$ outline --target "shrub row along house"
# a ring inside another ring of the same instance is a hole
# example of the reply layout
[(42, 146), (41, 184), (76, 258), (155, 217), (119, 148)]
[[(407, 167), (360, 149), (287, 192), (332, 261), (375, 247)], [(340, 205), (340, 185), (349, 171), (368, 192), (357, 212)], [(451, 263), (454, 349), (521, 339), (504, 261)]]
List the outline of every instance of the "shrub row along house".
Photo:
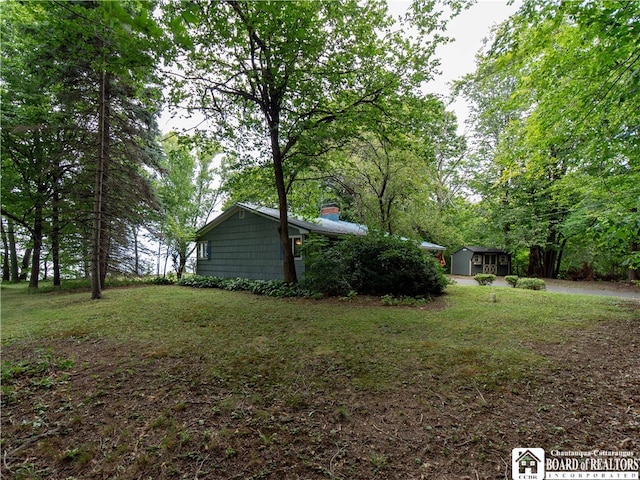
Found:
[[(272, 280), (283, 279), (282, 263), (283, 255), (278, 233), (279, 210), (271, 208), (263, 207), (248, 203), (236, 203), (197, 232), (197, 275), (230, 278), (238, 277), (251, 279)], [(301, 247), (310, 234), (318, 234), (334, 239), (347, 235), (365, 235), (369, 232), (366, 226), (340, 220), (338, 207), (333, 206), (323, 207), (320, 217), (311, 222), (294, 216), (288, 215), (289, 234), (294, 254), (297, 277), (301, 279), (306, 269)], [(428, 242), (421, 242), (420, 247), (425, 250), (437, 252), (445, 251), (445, 247)]]

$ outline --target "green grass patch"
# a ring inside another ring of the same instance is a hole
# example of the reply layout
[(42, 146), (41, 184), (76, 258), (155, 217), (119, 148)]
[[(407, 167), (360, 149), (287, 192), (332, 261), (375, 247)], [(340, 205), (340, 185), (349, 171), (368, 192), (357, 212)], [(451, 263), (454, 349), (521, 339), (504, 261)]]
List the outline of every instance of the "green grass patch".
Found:
[(621, 306), (620, 301), (604, 298), (501, 288), (490, 289), (497, 295), (497, 302), (490, 301), (487, 287), (453, 286), (447, 287), (447, 293), (426, 306), (406, 308), (304, 299), (272, 299), (246, 293), (170, 286), (151, 286), (105, 290), (103, 300), (92, 301), (86, 292), (29, 295), (23, 286), (2, 287), (2, 342), (9, 343), (21, 339), (75, 337), (101, 338), (124, 344), (135, 344), (134, 350), (142, 355), (174, 357), (184, 363), (197, 362), (208, 378), (224, 383), (237, 393), (248, 387), (264, 387), (265, 402), (278, 390), (292, 404), (306, 404), (304, 389), (331, 387), (347, 382), (355, 388), (378, 391), (395, 388), (403, 382), (416, 384), (434, 378), (465, 383), (497, 384), (527, 375), (543, 361), (536, 352), (535, 343), (560, 342), (596, 322), (629, 317), (634, 314)]

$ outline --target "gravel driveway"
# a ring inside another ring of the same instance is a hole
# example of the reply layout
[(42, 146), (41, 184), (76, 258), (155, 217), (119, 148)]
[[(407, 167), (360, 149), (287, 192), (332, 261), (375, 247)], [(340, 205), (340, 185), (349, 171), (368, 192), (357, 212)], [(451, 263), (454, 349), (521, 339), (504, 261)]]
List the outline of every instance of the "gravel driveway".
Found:
[[(640, 300), (640, 288), (625, 283), (603, 282), (578, 282), (563, 280), (545, 279), (546, 287), (547, 291), (554, 292), (572, 294), (597, 295), (626, 298)], [(449, 278), (455, 280), (458, 285), (479, 285), (472, 277), (455, 275), (448, 275)], [(510, 286), (505, 282), (504, 277), (497, 277), (492, 286), (500, 286), (505, 287)]]

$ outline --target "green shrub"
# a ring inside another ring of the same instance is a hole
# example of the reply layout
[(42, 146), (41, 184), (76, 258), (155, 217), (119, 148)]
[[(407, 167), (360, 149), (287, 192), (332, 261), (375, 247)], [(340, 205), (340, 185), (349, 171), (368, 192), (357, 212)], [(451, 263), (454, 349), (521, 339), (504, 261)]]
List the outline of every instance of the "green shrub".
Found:
[(148, 280), (147, 283), (154, 285), (172, 285), (176, 283), (175, 279), (170, 277), (164, 276), (157, 276), (159, 277), (154, 277)]
[(516, 285), (519, 279), (517, 275), (509, 275), (505, 276), (505, 281), (510, 285), (515, 288)]
[(218, 277), (210, 276), (203, 276), (193, 275), (195, 276), (183, 277), (176, 285), (184, 286), (188, 286), (198, 288), (223, 288), (224, 279)]
[(493, 274), (477, 274), (472, 278), (477, 281), (479, 285), (484, 286), (491, 285), (497, 276)]
[(290, 284), (280, 280), (255, 280), (240, 278), (228, 278), (201, 276), (196, 276), (184, 277), (177, 283), (180, 286), (187, 286), (197, 288), (215, 288), (233, 291), (248, 291), (255, 294), (260, 295), (283, 298), (288, 297), (308, 297), (313, 296), (313, 292), (306, 290), (301, 286), (296, 284)]
[(372, 233), (365, 236), (349, 236), (338, 242), (318, 241), (306, 256), (304, 286), (308, 289), (321, 292), (327, 295), (345, 295), (350, 291), (371, 295), (427, 296), (440, 294), (449, 283), (440, 266), (433, 257), (423, 252), (415, 242), (392, 236)]
[(544, 280), (536, 278), (519, 278), (514, 288), (528, 289), (533, 290), (546, 290), (546, 285)]
[(311, 235), (304, 244), (303, 253), (305, 260), (305, 275), (301, 282), (302, 287), (327, 296), (346, 296), (353, 291), (348, 281), (348, 273), (344, 253), (336, 243), (332, 244), (326, 236), (318, 235)]

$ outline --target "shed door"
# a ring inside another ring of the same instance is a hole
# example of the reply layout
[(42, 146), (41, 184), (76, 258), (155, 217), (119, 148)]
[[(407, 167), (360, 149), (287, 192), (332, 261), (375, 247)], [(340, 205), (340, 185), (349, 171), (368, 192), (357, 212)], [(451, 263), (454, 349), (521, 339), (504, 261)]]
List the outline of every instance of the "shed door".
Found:
[(497, 275), (497, 254), (484, 254), (483, 273), (488, 274), (492, 274)]

